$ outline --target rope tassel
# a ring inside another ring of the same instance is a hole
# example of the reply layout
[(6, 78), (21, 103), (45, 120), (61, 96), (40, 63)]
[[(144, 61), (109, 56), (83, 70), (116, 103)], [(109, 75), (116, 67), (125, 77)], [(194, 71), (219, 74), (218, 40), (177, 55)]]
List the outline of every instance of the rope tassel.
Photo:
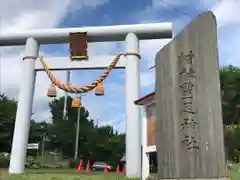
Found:
[[(122, 53), (118, 54), (112, 62), (102, 74), (96, 81), (89, 84), (85, 86), (81, 87), (76, 87), (66, 84), (62, 83), (58, 80), (56, 78), (50, 70), (46, 64), (43, 59), (43, 56), (40, 56), (40, 61), (44, 69), (47, 74), (53, 85), (55, 85), (59, 88), (66, 92), (71, 93), (76, 93), (74, 94), (81, 93), (85, 93), (90, 91), (94, 89), (100, 89), (95, 87), (99, 86), (97, 87), (101, 86), (102, 90), (101, 90), (103, 93), (101, 94), (104, 94), (104, 89), (103, 88), (101, 85), (101, 84), (109, 74), (114, 67), (115, 67), (119, 60), (121, 56), (134, 55), (138, 56), (140, 59), (140, 55), (136, 53), (132, 52), (128, 52), (130, 53)], [(98, 94), (95, 91), (96, 95)], [(98, 95), (100, 95), (99, 93)]]

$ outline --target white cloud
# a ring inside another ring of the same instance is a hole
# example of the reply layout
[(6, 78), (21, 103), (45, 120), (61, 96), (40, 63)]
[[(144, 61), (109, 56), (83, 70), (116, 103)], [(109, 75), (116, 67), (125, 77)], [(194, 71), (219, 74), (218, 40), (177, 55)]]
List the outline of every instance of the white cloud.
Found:
[(212, 10), (217, 18), (218, 23), (218, 27), (222, 27), (240, 23), (240, 13), (239, 9), (240, 5), (240, 1), (238, 0), (224, 0), (220, 2), (217, 5), (212, 8)]
[[(1, 19), (1, 32), (6, 32), (21, 31), (27, 29), (50, 28), (56, 26), (63, 17), (66, 12), (67, 8), (71, 1), (67, 0), (55, 1), (49, 1), (45, 0), (41, 1), (36, 1), (26, 0), (20, 1), (11, 0), (7, 1), (1, 1), (0, 7)], [(9, 9), (13, 9), (10, 12)]]
[(141, 87), (143, 88), (151, 86), (155, 83), (155, 73), (154, 68), (153, 70), (145, 72), (142, 72), (140, 76), (141, 80)]
[(27, 29), (51, 28), (58, 25), (58, 24), (67, 14), (77, 10), (82, 10), (86, 8), (95, 8), (99, 5), (105, 4), (109, 0), (90, 0), (86, 1), (70, 0), (53, 0), (49, 1), (45, 0), (40, 1), (24, 0), (19, 1), (13, 0), (6, 1), (0, 1), (1, 32), (9, 32), (17, 30), (19, 31)]
[(113, 129), (116, 130), (121, 133), (124, 132), (125, 132), (125, 113), (118, 113), (120, 114), (116, 114), (116, 116), (110, 120), (103, 123), (99, 124), (100, 126), (109, 125), (113, 126)]
[(240, 66), (240, 52), (238, 48), (240, 45), (240, 18), (239, 20), (240, 14), (239, 8), (240, 6), (240, 1), (238, 0), (222, 0), (221, 2), (217, 3), (216, 4), (216, 5), (211, 8), (215, 15), (217, 20), (218, 31), (219, 49), (219, 56), (220, 62), (222, 65), (226, 65), (231, 64), (236, 66)]
[(155, 82), (155, 69), (148, 69), (154, 66), (155, 62), (155, 57), (157, 52), (165, 45), (171, 41), (171, 39), (162, 39), (160, 40), (145, 40), (140, 42), (140, 51), (142, 56), (142, 60), (140, 61), (144, 61), (141, 65), (143, 66), (140, 78), (141, 80), (141, 87), (144, 88), (152, 87)]

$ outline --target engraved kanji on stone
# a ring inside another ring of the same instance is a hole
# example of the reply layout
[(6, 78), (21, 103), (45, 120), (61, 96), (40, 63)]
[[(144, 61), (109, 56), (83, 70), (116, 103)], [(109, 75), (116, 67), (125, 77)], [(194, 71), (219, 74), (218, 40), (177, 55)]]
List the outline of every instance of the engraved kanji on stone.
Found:
[(183, 91), (186, 92), (192, 92), (194, 85), (192, 81), (190, 80), (188, 80), (186, 81), (181, 84), (180, 85), (180, 89), (181, 87)]
[(184, 130), (186, 128), (191, 128), (196, 129), (196, 128), (198, 124), (198, 122), (194, 121), (196, 120), (192, 118), (194, 117), (190, 117), (182, 119), (185, 121), (181, 124), (181, 130)]
[(194, 55), (192, 51), (188, 51), (190, 52), (188, 54), (184, 54), (182, 51), (178, 57), (179, 69), (180, 67), (179, 71), (179, 75), (183, 75), (185, 74), (189, 76), (190, 77), (195, 77), (195, 75), (194, 75), (196, 72), (193, 67), (193, 63)]
[(188, 80), (184, 82), (185, 83), (180, 84), (180, 86), (182, 93), (182, 97), (180, 98), (185, 99), (191, 98), (192, 100), (193, 96), (193, 89), (194, 85), (191, 80)]
[(193, 110), (193, 108), (192, 104), (188, 103), (189, 104), (186, 104), (183, 106), (183, 110), (182, 111), (189, 114), (196, 114), (196, 111)]
[(185, 139), (181, 142), (186, 145), (188, 150), (193, 149), (199, 149), (199, 144), (195, 138), (196, 137), (185, 135), (184, 138)]
[(191, 103), (193, 102), (189, 100), (192, 99), (193, 99), (193, 94), (191, 90), (183, 90), (182, 93), (181, 99), (187, 101), (183, 103), (185, 104), (190, 103)]

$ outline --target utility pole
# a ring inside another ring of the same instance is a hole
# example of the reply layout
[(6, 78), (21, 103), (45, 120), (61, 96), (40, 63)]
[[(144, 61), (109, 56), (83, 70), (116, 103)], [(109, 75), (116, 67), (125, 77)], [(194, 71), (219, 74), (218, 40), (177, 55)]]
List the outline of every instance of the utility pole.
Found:
[(41, 154), (42, 164), (42, 168), (44, 165), (44, 156), (45, 142), (45, 138), (46, 134), (44, 133), (42, 137), (42, 141)]
[[(68, 92), (65, 92), (64, 106), (63, 113), (63, 118), (65, 119), (69, 118), (67, 116), (67, 104)], [(67, 70), (66, 79), (67, 85), (71, 84), (70, 83), (70, 70)]]
[[(79, 133), (80, 119), (81, 113), (80, 115), (81, 105), (78, 109), (77, 121), (76, 128), (76, 133), (75, 148), (75, 152), (74, 159), (76, 160), (78, 156), (78, 152), (79, 140)], [(79, 98), (81, 103), (81, 96)]]
[(97, 128), (99, 124), (99, 117), (97, 117), (96, 124)]

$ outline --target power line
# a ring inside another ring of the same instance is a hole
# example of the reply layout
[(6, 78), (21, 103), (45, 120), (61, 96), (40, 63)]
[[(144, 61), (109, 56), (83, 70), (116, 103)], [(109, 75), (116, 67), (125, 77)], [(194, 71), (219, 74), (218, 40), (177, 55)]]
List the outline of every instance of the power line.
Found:
[(152, 66), (147, 70), (150, 70), (156, 67), (155, 66), (154, 64), (153, 66)]
[(182, 10), (171, 4), (170, 4), (163, 0), (161, 0), (159, 1), (166, 5), (175, 10), (181, 13), (186, 16), (190, 17), (191, 18), (194, 16), (190, 14), (189, 14), (186, 12)]
[(213, 4), (212, 8), (215, 9), (220, 5), (221, 5), (221, 3), (225, 0), (219, 0), (217, 1)]
[[(168, 6), (176, 11), (180, 12), (182, 14), (191, 18), (193, 18), (194, 15), (189, 14), (188, 12), (184, 11), (181, 9), (169, 3), (164, 0), (159, 0), (159, 1)], [(225, 0), (219, 0), (215, 2), (212, 6), (212, 8), (216, 8)], [(193, 9), (195, 10), (199, 13), (203, 12), (201, 11), (203, 10), (199, 10), (195, 8)]]

